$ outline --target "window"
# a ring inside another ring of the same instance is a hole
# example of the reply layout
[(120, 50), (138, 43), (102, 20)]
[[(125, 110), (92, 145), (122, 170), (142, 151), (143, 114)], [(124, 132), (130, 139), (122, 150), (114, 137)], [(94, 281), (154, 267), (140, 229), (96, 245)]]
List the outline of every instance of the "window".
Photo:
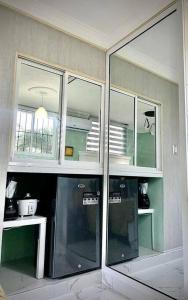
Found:
[(39, 64), (32, 63), (24, 60), (19, 60), (20, 67), (18, 76), (19, 80), (17, 83), (18, 88), (17, 101), (17, 112), (16, 129), (14, 151), (16, 158), (22, 159), (26, 158), (37, 159), (41, 159), (58, 160), (59, 156), (60, 125), (60, 116), (61, 108), (60, 101), (62, 81), (63, 74), (53, 69), (45, 67)]
[(67, 148), (72, 148), (71, 155), (67, 155), (65, 150), (65, 160), (82, 161), (99, 162), (100, 150), (100, 119), (101, 97), (101, 86), (92, 82), (68, 75), (67, 96), (67, 114), (66, 123), (65, 146)]
[(57, 121), (57, 116), (48, 114), (48, 118), (45, 120), (36, 119), (35, 115), (35, 111), (30, 109), (19, 107), (17, 114), (16, 137), (16, 141), (15, 150), (18, 155), (25, 156), (36, 156), (45, 158), (52, 159), (56, 157), (57, 148), (56, 145), (57, 125), (58, 119)]
[(112, 89), (110, 91), (110, 115), (109, 138), (109, 157), (111, 163), (116, 163), (139, 166), (140, 167), (156, 168), (157, 164), (157, 144), (159, 121), (159, 106), (147, 100), (135, 95), (131, 95), (123, 91)]

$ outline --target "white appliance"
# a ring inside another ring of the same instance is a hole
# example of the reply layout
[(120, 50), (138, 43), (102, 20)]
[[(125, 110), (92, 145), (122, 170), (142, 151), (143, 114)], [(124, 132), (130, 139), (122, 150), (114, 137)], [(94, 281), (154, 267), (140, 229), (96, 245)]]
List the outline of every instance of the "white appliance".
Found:
[(66, 126), (70, 129), (75, 129), (83, 131), (90, 131), (92, 126), (92, 121), (87, 119), (79, 118), (77, 117), (67, 116), (67, 121)]
[(37, 205), (39, 200), (35, 199), (32, 199), (30, 196), (30, 194), (26, 194), (26, 197), (24, 199), (20, 200), (17, 201), (18, 207), (18, 212), (19, 216), (23, 217), (24, 216), (31, 216), (35, 215), (37, 209)]

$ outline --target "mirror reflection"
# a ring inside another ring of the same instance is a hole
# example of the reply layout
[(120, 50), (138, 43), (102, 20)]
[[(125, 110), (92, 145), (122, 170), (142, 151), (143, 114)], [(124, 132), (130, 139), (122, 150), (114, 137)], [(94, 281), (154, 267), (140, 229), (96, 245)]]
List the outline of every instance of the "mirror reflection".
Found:
[[(110, 117), (109, 140), (109, 198), (108, 221), (108, 251), (107, 264), (115, 270), (131, 277), (176, 299), (182, 299), (183, 295), (182, 231), (181, 224), (181, 191), (178, 182), (180, 175), (178, 145), (179, 129), (178, 100), (178, 78), (177, 74), (178, 52), (177, 13), (175, 12), (170, 15), (114, 53), (110, 57)], [(112, 145), (111, 139), (118, 140), (111, 133), (113, 122), (121, 128), (121, 142), (116, 142), (117, 146)]]
[(134, 161), (134, 108), (135, 104), (134, 97), (116, 89), (110, 89), (110, 117), (109, 140), (109, 153), (110, 163), (133, 165)]
[(73, 76), (68, 76), (67, 101), (67, 107), (66, 128), (65, 151), (65, 160), (82, 161), (99, 162), (100, 134), (100, 115), (101, 93), (101, 86), (78, 78)]
[(48, 70), (42, 68), (42, 66), (39, 67), (34, 64), (29, 65), (22, 60), (20, 68), (20, 75), (18, 84), (17, 109), (16, 134), (14, 151), (16, 158), (59, 160), (59, 144), (60, 122), (60, 113), (61, 109), (60, 104), (60, 93), (61, 75), (55, 73), (53, 69)]
[(137, 166), (155, 168), (156, 166), (156, 106), (152, 105), (145, 101), (139, 99), (137, 102)]

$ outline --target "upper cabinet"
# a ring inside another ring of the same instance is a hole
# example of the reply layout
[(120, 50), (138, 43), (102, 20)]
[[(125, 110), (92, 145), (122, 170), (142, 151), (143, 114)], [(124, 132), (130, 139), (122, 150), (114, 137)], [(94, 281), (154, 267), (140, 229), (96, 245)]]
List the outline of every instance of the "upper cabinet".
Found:
[(101, 86), (95, 83), (84, 80), (72, 75), (68, 75), (67, 90), (66, 113), (66, 123), (65, 146), (65, 160), (77, 161), (98, 162), (100, 161), (100, 153), (101, 121)]
[(75, 168), (75, 165), (83, 169), (90, 169), (95, 173), (100, 167), (102, 171), (102, 147), (103, 147), (101, 130), (102, 126), (102, 109), (103, 85), (92, 80), (81, 77), (66, 71), (61, 71), (39, 64), (22, 59), (18, 59), (17, 66), (16, 86), (15, 97), (16, 103), (15, 118), (13, 132), (12, 153), (10, 165), (18, 165), (28, 163), (41, 165), (54, 166), (68, 168)]
[(109, 159), (110, 165), (119, 167), (119, 165), (124, 166), (125, 170), (129, 166), (150, 168), (155, 169), (159, 168), (157, 159), (158, 147), (160, 144), (160, 138), (159, 134), (160, 130), (160, 105), (159, 105), (147, 100), (119, 89), (111, 88), (110, 91), (110, 112), (109, 135)]
[(150, 73), (127, 60), (125, 48), (124, 47), (110, 55), (110, 101), (109, 105), (110, 109), (109, 134), (109, 162), (111, 174), (116, 175), (123, 174), (127, 174), (126, 171), (130, 171), (136, 174), (137, 171), (141, 172), (143, 171), (155, 173), (161, 171), (160, 154), (161, 145), (160, 130), (160, 124), (161, 104), (157, 98), (151, 98), (148, 91), (151, 89), (157, 91), (157, 86), (149, 87), (147, 80), (147, 76), (149, 77)]
[(64, 74), (47, 68), (43, 68), (39, 65), (34, 64), (24, 61), (19, 61), (18, 66), (17, 79), (16, 108), (16, 121), (14, 133), (14, 160), (22, 159), (29, 160), (33, 159), (58, 161), (59, 157), (60, 124), (61, 122), (61, 86), (63, 75)]

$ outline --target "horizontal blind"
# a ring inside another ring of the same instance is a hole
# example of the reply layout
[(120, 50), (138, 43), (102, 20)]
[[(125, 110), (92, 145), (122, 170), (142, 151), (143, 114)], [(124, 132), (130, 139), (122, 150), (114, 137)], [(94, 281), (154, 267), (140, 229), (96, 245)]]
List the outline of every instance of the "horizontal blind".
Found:
[[(109, 153), (119, 155), (125, 155), (126, 153), (127, 139), (127, 128), (124, 126), (116, 125), (112, 125), (111, 123), (109, 130)], [(89, 151), (99, 151), (100, 137), (100, 129), (99, 122), (95, 121), (92, 121), (92, 126), (87, 136), (87, 145), (86, 150)]]

